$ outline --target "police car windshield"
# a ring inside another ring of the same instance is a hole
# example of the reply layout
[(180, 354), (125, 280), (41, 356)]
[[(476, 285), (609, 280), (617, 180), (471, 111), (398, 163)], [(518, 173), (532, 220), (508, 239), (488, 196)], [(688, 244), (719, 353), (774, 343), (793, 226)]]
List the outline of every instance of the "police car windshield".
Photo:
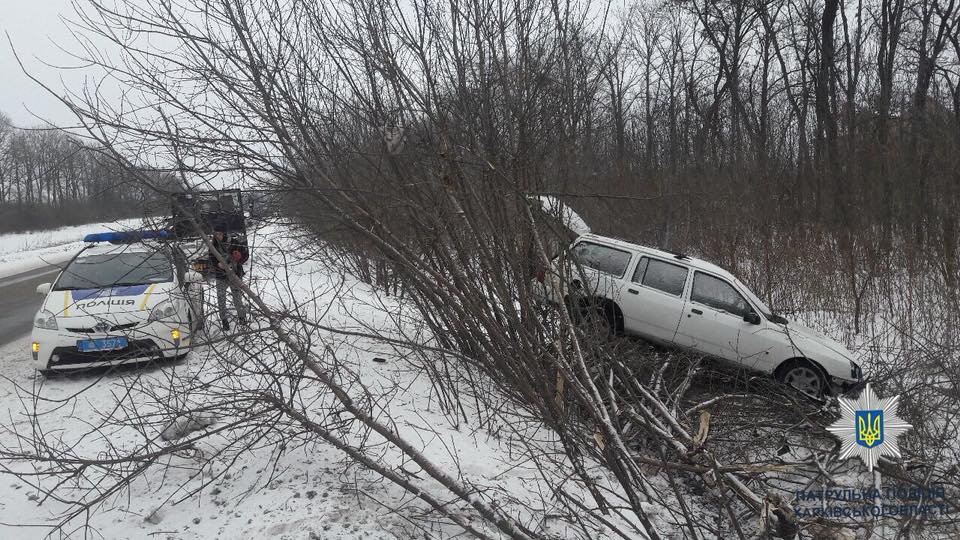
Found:
[(172, 280), (172, 271), (171, 264), (163, 254), (143, 252), (125, 252), (119, 253), (100, 254), (77, 258), (64, 271), (52, 290), (66, 290), (100, 288), (168, 282)]

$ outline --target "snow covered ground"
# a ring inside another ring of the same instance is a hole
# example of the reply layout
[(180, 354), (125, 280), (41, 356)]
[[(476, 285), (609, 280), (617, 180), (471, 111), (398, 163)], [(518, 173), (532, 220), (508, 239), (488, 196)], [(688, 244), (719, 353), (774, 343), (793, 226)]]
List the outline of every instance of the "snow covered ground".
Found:
[[(243, 430), (223, 426), (243, 418), (240, 410), (234, 418), (223, 417), (207, 429), (226, 429), (186, 453), (164, 457), (125, 490), (107, 498), (99, 510), (89, 515), (89, 525), (105, 538), (275, 538), (298, 539), (335, 538), (447, 538), (463, 530), (428, 514), (426, 504), (373, 473), (347, 461), (343, 453), (322, 442), (285, 429), (241, 452), (235, 448)], [(412, 357), (376, 341), (323, 331), (314, 336), (313, 349), (359, 375), (360, 382), (379, 400), (374, 410), (429, 458), (464, 484), (475, 487), (478, 497), (503, 509), (530, 527), (565, 537), (563, 523), (553, 514), (555, 501), (544, 489), (543, 474), (533, 463), (516, 458), (531, 441), (542, 446), (544, 455), (557, 455), (551, 434), (527, 420), (496, 421), (479, 428), (472, 421), (454, 420), (443, 413), (431, 384)], [(118, 404), (142, 412), (155, 410), (154, 403), (190, 395), (194, 389), (233, 384), (233, 396), (256, 390), (263, 381), (254, 375), (238, 378), (224, 372), (220, 351), (245, 364), (281, 365), (284, 359), (270, 350), (245, 357), (244, 346), (200, 346), (184, 362), (106, 375), (47, 379), (32, 372), (27, 363), (27, 339), (0, 349), (0, 410), (8, 411), (3, 426), (30, 433), (28, 390), (36, 388), (45, 401), (38, 402), (39, 425), (72, 452), (93, 457), (109, 450), (137, 448), (153, 440), (164, 425), (155, 422), (139, 430), (117, 424)], [(298, 304), (300, 312), (331, 328), (397, 335), (411, 331), (403, 306), (325, 264), (307, 261), (282, 267), (282, 241), (275, 232), (252, 237), (252, 283), (273, 306)], [(9, 467), (24, 471), (25, 464), (0, 462), (0, 538), (45, 538), (54, 517), (68, 507), (66, 502), (46, 499), (23, 481), (2, 472)], [(372, 458), (438, 492), (434, 495), (447, 502), (451, 497), (438, 484), (424, 481), (426, 474), (394, 448), (373, 436), (368, 442)], [(322, 388), (305, 386), (299, 399), (320, 411), (331, 398)], [(349, 427), (345, 440), (359, 442), (371, 433)], [(0, 446), (16, 450), (18, 442), (9, 432), (0, 434)], [(560, 463), (547, 473), (561, 482), (570, 472)], [(64, 531), (83, 538), (83, 516)], [(589, 470), (599, 483), (616, 492), (598, 467)], [(587, 502), (590, 496), (566, 480), (567, 491)], [(475, 520), (472, 508), (453, 503), (463, 515)], [(221, 337), (216, 328), (208, 330), (211, 341)], [(593, 537), (604, 538), (608, 531), (597, 529)], [(467, 403), (464, 414), (470, 419), (473, 412)]]
[(86, 234), (93, 232), (125, 230), (141, 226), (141, 220), (138, 218), (65, 227), (49, 230), (33, 231), (21, 233), (0, 234), (0, 278), (21, 273), (50, 264), (59, 264), (66, 261), (82, 247), (82, 237)]
[[(243, 452), (235, 447), (246, 435), (231, 423), (243, 419), (240, 412), (221, 417), (207, 430), (224, 429), (189, 452), (163, 458), (123, 491), (109, 497), (97, 511), (72, 523), (64, 532), (83, 538), (85, 521), (104, 538), (346, 538), (447, 538), (463, 530), (429, 514), (425, 504), (372, 472), (349, 462), (343, 453), (288, 426)], [(337, 331), (322, 330), (312, 335), (312, 350), (350, 370), (378, 400), (375, 409), (434, 463), (453, 473), (458, 481), (475, 488), (479, 497), (503, 508), (532, 528), (567, 537), (552, 495), (545, 493), (544, 474), (560, 477), (571, 470), (561, 462), (545, 473), (521, 457), (532, 440), (547, 454), (558, 455), (552, 435), (528, 419), (496, 418), (479, 429), (469, 400), (464, 400), (467, 422), (445, 415), (417, 357), (369, 338), (343, 335), (343, 330), (359, 333), (377, 332), (396, 338), (421, 332), (415, 312), (321, 261), (283, 261), (292, 252), (281, 229), (269, 229), (252, 235), (252, 284), (272, 306), (294, 307), (307, 319)], [(157, 412), (157, 403), (228, 381), (238, 396), (258, 390), (264, 382), (261, 376), (238, 377), (225, 373), (219, 357), (277, 367), (284, 361), (275, 349), (252, 354), (254, 340), (226, 346), (214, 327), (207, 337), (217, 344), (198, 347), (185, 362), (105, 375), (47, 379), (34, 375), (28, 365), (28, 337), (0, 348), (0, 410), (8, 411), (0, 424), (29, 434), (29, 391), (39, 386), (40, 427), (80, 455), (97, 457), (106, 451), (153, 444), (164, 423), (154, 421), (140, 431), (116, 422), (135, 408)], [(24, 481), (4, 473), (7, 467), (23, 470), (24, 464), (0, 461), (0, 538), (43, 538), (70, 502), (47, 499)], [(0, 277), (10, 268), (29, 268), (41, 259), (75, 252), (85, 231), (137, 227), (137, 220), (54, 230), (50, 232), (0, 236)], [(798, 317), (813, 327), (842, 337), (860, 353), (876, 345), (850, 335), (839, 314), (807, 311)], [(421, 480), (426, 474), (395, 449), (371, 437), (372, 456), (391, 469)], [(330, 405), (331, 398), (321, 387), (301, 387), (299, 399), (316, 412)], [(671, 526), (657, 517), (658, 505), (645, 501), (644, 507), (660, 530), (669, 534)], [(19, 442), (11, 433), (0, 433), (0, 446), (16, 450)], [(358, 443), (371, 433), (351, 427), (345, 439)], [(598, 466), (589, 472), (613, 492), (617, 491)], [(443, 501), (451, 498), (437, 485), (427, 483)], [(472, 509), (462, 505), (456, 507), (464, 516), (475, 516)], [(596, 529), (592, 538), (607, 538), (606, 531)], [(568, 491), (577, 493), (577, 486), (566, 485)]]

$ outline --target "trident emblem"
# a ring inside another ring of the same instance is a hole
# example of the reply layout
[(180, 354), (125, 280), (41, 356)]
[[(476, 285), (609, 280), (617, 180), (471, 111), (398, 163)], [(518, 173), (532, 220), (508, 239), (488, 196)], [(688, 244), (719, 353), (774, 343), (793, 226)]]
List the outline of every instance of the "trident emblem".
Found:
[(883, 410), (857, 410), (855, 415), (856, 417), (856, 443), (867, 448), (871, 448), (883, 442), (884, 437), (883, 422)]
[(881, 399), (872, 389), (871, 384), (867, 383), (865, 388), (857, 399), (841, 397), (837, 400), (842, 417), (826, 428), (840, 439), (840, 459), (846, 459), (852, 456), (860, 457), (871, 473), (876, 466), (881, 455), (900, 458), (901, 454), (898, 443), (898, 436), (913, 427), (898, 416), (897, 406), (900, 396)]

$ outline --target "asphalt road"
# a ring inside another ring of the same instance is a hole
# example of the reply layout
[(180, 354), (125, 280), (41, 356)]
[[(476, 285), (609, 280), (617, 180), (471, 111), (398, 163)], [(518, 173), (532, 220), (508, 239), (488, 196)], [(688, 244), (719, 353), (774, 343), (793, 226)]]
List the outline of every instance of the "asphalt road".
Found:
[(35, 292), (36, 286), (42, 283), (53, 281), (58, 270), (57, 266), (48, 266), (7, 277), (0, 278), (0, 346), (14, 341), (27, 335), (31, 330), (33, 318), (39, 308), (43, 298)]

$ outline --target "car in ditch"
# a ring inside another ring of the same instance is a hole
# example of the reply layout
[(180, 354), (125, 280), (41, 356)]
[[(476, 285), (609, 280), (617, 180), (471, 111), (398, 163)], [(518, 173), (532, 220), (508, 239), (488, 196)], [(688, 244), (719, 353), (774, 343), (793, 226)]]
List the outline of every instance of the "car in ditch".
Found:
[(862, 371), (853, 354), (838, 342), (818, 332), (776, 314), (744, 284), (729, 272), (704, 260), (647, 247), (608, 237), (588, 233), (577, 238), (566, 253), (553, 259), (553, 268), (538, 272), (534, 290), (553, 303), (564, 302), (578, 320), (597, 320), (610, 332), (636, 335), (646, 339), (723, 360), (748, 369), (769, 374), (809, 395), (818, 396), (852, 388), (862, 381)]
[(61, 371), (185, 357), (190, 349), (194, 335), (203, 325), (203, 279), (198, 273), (186, 269), (183, 256), (175, 245), (163, 241), (163, 233), (136, 233), (111, 232), (87, 235), (84, 239), (88, 244), (65, 265), (54, 282), (40, 284), (37, 289), (45, 298), (34, 320), (30, 350), (36, 367), (42, 371)]

